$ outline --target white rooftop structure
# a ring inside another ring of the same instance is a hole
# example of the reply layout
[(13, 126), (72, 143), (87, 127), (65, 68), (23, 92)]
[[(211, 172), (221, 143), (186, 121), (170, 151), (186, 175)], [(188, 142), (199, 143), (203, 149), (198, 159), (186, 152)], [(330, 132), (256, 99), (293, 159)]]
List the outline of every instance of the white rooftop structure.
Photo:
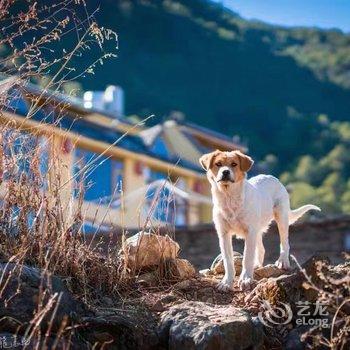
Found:
[(117, 118), (124, 116), (124, 93), (123, 89), (119, 86), (110, 85), (103, 91), (86, 91), (83, 98), (84, 100), (84, 107), (88, 109), (93, 109), (102, 110), (108, 112), (113, 115)]

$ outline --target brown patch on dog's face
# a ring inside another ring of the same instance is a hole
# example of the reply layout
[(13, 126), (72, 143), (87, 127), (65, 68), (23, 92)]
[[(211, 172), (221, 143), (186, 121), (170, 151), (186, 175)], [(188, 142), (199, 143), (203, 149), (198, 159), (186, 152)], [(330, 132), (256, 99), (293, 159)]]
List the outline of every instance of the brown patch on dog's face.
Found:
[(253, 160), (248, 156), (239, 151), (225, 152), (220, 151), (216, 151), (211, 153), (203, 155), (200, 159), (200, 163), (207, 172), (208, 178), (215, 181), (219, 184), (225, 184), (234, 183), (242, 181), (245, 177), (246, 172), (250, 170), (250, 169), (253, 164)]
[(203, 169), (207, 171), (212, 167), (215, 157), (221, 153), (222, 153), (221, 151), (217, 150), (216, 151), (206, 154), (203, 155), (199, 160), (199, 162), (203, 168)]

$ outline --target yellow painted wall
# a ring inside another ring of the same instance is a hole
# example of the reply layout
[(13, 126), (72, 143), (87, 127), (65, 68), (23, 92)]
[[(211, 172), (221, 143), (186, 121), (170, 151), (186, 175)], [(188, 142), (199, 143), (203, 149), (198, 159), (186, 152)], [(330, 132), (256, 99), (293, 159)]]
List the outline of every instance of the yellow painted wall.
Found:
[[(60, 204), (67, 218), (66, 222), (69, 224), (69, 218), (72, 214), (73, 179), (74, 154), (73, 149), (68, 153), (64, 153), (63, 149), (65, 138), (59, 135), (52, 135), (48, 140), (50, 145), (48, 182), (49, 188), (49, 193), (55, 198), (57, 191), (60, 196)], [(52, 205), (56, 205), (53, 198), (51, 201)]]
[[(212, 206), (210, 205), (205, 204), (201, 204), (200, 209), (200, 219), (201, 223), (211, 223), (212, 221)], [(201, 192), (201, 194), (211, 197), (211, 193), (210, 186), (209, 182), (206, 180), (201, 180), (201, 188), (203, 189)]]
[[(200, 205), (197, 203), (190, 200), (188, 202), (187, 225), (196, 225), (200, 223)], [(194, 178), (189, 177), (187, 178), (186, 179), (187, 189), (191, 191), (193, 191), (195, 182)]]
[[(130, 159), (126, 158), (123, 163), (123, 181), (122, 188), (124, 196), (126, 196), (132, 192), (146, 185), (146, 181), (143, 173), (139, 174), (135, 171), (137, 166), (142, 168), (145, 165), (136, 160)], [(144, 224), (145, 218), (142, 214), (142, 207), (144, 204), (139, 199), (137, 204), (133, 201), (123, 201), (123, 210), (121, 219), (125, 226), (132, 227), (139, 227)], [(146, 193), (145, 192), (144, 196), (140, 197), (144, 197)]]

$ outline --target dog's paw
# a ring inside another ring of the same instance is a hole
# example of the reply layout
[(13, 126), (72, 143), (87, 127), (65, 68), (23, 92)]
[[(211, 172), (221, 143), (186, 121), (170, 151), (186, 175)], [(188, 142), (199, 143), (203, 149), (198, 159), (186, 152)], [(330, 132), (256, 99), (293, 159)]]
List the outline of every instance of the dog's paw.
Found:
[(291, 267), (289, 259), (289, 257), (283, 254), (283, 255), (281, 254), (279, 258), (275, 263), (275, 267), (276, 266), (280, 269), (289, 270)]
[(233, 289), (233, 281), (228, 279), (224, 277), (218, 284), (217, 287), (219, 291), (227, 292), (228, 291), (232, 291)]
[(238, 285), (241, 291), (244, 291), (252, 289), (253, 285), (254, 285), (254, 281), (252, 277), (251, 277), (246, 274), (241, 274), (241, 275), (238, 281)]

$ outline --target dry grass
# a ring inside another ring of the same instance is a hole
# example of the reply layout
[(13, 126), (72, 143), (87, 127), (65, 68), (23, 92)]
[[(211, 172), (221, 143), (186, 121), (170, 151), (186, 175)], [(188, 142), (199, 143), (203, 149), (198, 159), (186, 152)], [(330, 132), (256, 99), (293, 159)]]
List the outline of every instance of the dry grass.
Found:
[[(28, 140), (18, 132), (11, 129), (12, 139), (6, 139), (6, 145), (1, 145), (0, 152), (2, 156), (2, 190), (5, 195), (0, 207), (1, 227), (1, 254), (4, 260), (31, 265), (60, 276), (69, 278), (69, 284), (73, 292), (77, 294), (84, 294), (88, 301), (91, 293), (95, 294), (101, 292), (111, 294), (116, 293), (116, 288), (121, 285), (123, 271), (116, 256), (119, 248), (110, 249), (108, 256), (102, 256), (96, 248), (92, 248), (85, 244), (82, 238), (82, 219), (81, 206), (83, 193), (79, 194), (75, 203), (79, 203), (68, 216), (66, 207), (61, 203), (59, 174), (55, 181), (50, 183), (50, 191), (45, 190), (48, 180), (48, 174), (40, 172), (41, 154), (40, 146), (36, 146), (31, 150), (26, 150), (24, 145), (17, 146), (13, 142), (23, 139), (23, 143)], [(5, 135), (9, 130), (4, 128), (0, 132)], [(22, 170), (23, 164), (28, 164), (26, 171)], [(51, 169), (51, 163), (47, 168)], [(74, 207), (72, 202), (70, 207)]]
[[(83, 219), (82, 206), (84, 194), (83, 178), (78, 182), (74, 177), (69, 181), (75, 181), (75, 196), (68, 205), (62, 201), (63, 180), (55, 168), (55, 157), (42, 157), (51, 143), (52, 135), (45, 135), (43, 146), (42, 136), (26, 133), (13, 128), (9, 125), (1, 127), (2, 141), (0, 145), (0, 171), (1, 177), (0, 190), (2, 197), (0, 204), (0, 257), (3, 262), (10, 262), (16, 266), (8, 275), (5, 268), (0, 281), (0, 291), (4, 291), (12, 279), (19, 277), (24, 266), (32, 266), (40, 269), (42, 284), (38, 298), (37, 310), (26, 328), (19, 327), (17, 332), (38, 349), (53, 348), (59, 346), (70, 347), (71, 339), (76, 332), (76, 325), (72, 325), (68, 319), (63, 320), (60, 330), (52, 332), (52, 323), (60, 303), (60, 295), (53, 292), (50, 286), (51, 276), (56, 275), (62, 278), (74, 296), (92, 308), (102, 305), (105, 297), (115, 300), (127, 298), (133, 290), (135, 278), (141, 271), (127, 268), (128, 253), (117, 245), (108, 244), (108, 249), (102, 254), (98, 244), (86, 244), (83, 232)], [(160, 195), (157, 191), (153, 197), (146, 220), (139, 228), (146, 230), (158, 205)], [(164, 269), (166, 264), (160, 264), (158, 268), (159, 278), (163, 280), (167, 275)], [(10, 298), (15, 298), (21, 291), (20, 282)], [(97, 165), (93, 162), (85, 170), (86, 174)], [(125, 241), (125, 231), (123, 231), (121, 243)], [(7, 300), (1, 299), (5, 305)], [(159, 227), (153, 230), (159, 232)], [(48, 329), (43, 333), (43, 327)], [(165, 212), (168, 208), (162, 208)], [(52, 336), (55, 340), (53, 345)]]
[[(68, 182), (74, 182), (76, 195), (68, 204), (61, 200), (66, 182), (55, 169), (55, 157), (44, 158), (44, 154), (50, 146), (55, 136), (47, 133), (38, 135), (33, 129), (27, 133), (19, 130), (12, 120), (0, 127), (0, 259), (5, 267), (0, 278), (0, 302), (4, 307), (21, 293), (20, 277), (26, 265), (39, 269), (41, 277), (36, 309), (30, 322), (23, 328), (17, 320), (11, 320), (18, 325), (17, 334), (25, 338), (24, 348), (47, 349), (63, 348), (68, 349), (79, 325), (74, 325), (67, 319), (63, 319), (59, 329), (52, 329), (62, 295), (54, 293), (50, 282), (53, 275), (61, 277), (75, 297), (90, 306), (101, 304), (104, 297), (120, 299), (121, 292), (128, 291), (137, 272), (128, 270), (120, 257), (119, 246), (109, 245), (106, 254), (101, 254), (99, 245), (86, 244), (83, 235), (83, 219), (82, 206), (84, 194), (83, 179), (98, 164), (100, 156), (81, 170), (81, 176), (72, 177)], [(36, 2), (24, 2), (22, 8), (16, 7), (15, 1), (6, 1), (0, 4), (0, 25), (2, 30), (1, 45), (7, 49), (0, 59), (1, 72), (7, 80), (0, 85), (0, 118), (4, 120), (2, 111), (12, 110), (8, 103), (23, 93), (29, 105), (24, 121), (32, 118), (36, 113), (44, 112), (47, 118), (54, 117), (57, 126), (69, 103), (56, 103), (55, 96), (71, 84), (75, 85), (75, 79), (86, 74), (94, 74), (94, 69), (106, 59), (113, 58), (118, 47), (117, 33), (98, 26), (93, 13), (87, 13), (85, 1), (63, 0), (40, 7)], [(20, 92), (17, 87), (25, 87), (29, 81), (40, 82), (42, 89), (38, 96), (27, 95), (25, 88)], [(152, 202), (146, 222), (140, 222), (141, 229), (149, 225), (158, 200), (156, 194)], [(4, 292), (13, 280), (19, 281), (11, 297), (4, 297)], [(65, 47), (66, 38), (72, 38), (69, 46)], [(20, 40), (25, 35), (28, 40)], [(43, 52), (51, 52), (44, 57)], [(39, 140), (47, 142), (44, 146)], [(55, 50), (59, 46), (63, 50)]]
[(319, 348), (324, 347), (332, 350), (347, 349), (350, 341), (350, 256), (345, 253), (345, 261), (342, 265), (332, 266), (324, 261), (318, 261), (316, 267), (316, 272), (317, 280), (313, 279), (303, 271), (306, 281), (303, 285), (305, 289), (313, 291), (315, 293), (317, 301), (322, 305), (326, 305), (331, 327), (329, 332), (325, 332), (322, 327), (316, 326), (303, 335), (303, 339), (312, 344), (312, 348)]
[[(2, 293), (12, 280), (20, 276), (24, 266), (33, 266), (40, 269), (42, 282), (37, 299), (37, 308), (26, 329), (17, 329), (28, 343), (39, 349), (59, 347), (70, 348), (70, 338), (75, 331), (68, 319), (62, 321), (61, 328), (52, 333), (52, 323), (60, 303), (60, 295), (53, 293), (49, 282), (52, 275), (57, 275), (65, 280), (70, 291), (78, 298), (88, 304), (97, 303), (99, 299), (106, 295), (117, 297), (120, 291), (128, 283), (123, 266), (119, 260), (115, 258), (117, 246), (114, 253), (103, 256), (94, 248), (87, 246), (82, 239), (82, 215), (81, 211), (82, 193), (76, 202), (78, 205), (67, 216), (67, 209), (61, 201), (59, 174), (54, 180), (50, 180), (50, 191), (48, 187), (50, 169), (53, 165), (49, 162), (47, 172), (43, 172), (40, 166), (43, 162), (41, 145), (28, 142), (36, 138), (4, 126), (0, 131), (1, 135), (5, 135), (0, 146), (1, 186), (2, 199), (0, 206), (1, 227), (0, 232), (0, 254), (3, 262), (11, 262), (14, 267), (9, 274), (5, 267), (0, 280), (0, 298), (4, 306), (13, 298), (17, 297), (21, 292), (20, 282), (10, 298), (4, 299)], [(49, 343), (53, 333), (55, 341)], [(47, 329), (45, 333), (41, 332), (43, 327)]]
[[(2, 124), (0, 132), (0, 258), (3, 264), (0, 279), (0, 302), (3, 310), (16, 298), (21, 297), (23, 286), (20, 278), (26, 265), (36, 267), (40, 273), (40, 285), (36, 298), (37, 306), (31, 320), (24, 325), (15, 319), (10, 320), (5, 316), (0, 322), (10, 322), (17, 327), (18, 341), (25, 340), (23, 346), (38, 349), (70, 348), (75, 329), (68, 319), (63, 319), (58, 329), (52, 329), (59, 308), (62, 294), (53, 292), (51, 281), (52, 274), (63, 278), (74, 295), (87, 303), (91, 302), (103, 294), (116, 295), (119, 287), (123, 285), (123, 273), (119, 263), (110, 256), (102, 257), (96, 250), (88, 248), (81, 239), (82, 218), (81, 209), (83, 189), (78, 190), (77, 204), (68, 210), (61, 197), (63, 179), (53, 171), (55, 167), (54, 159), (45, 160), (43, 145), (40, 141), (44, 138), (47, 143), (45, 147), (49, 147), (55, 135), (40, 135), (31, 130), (31, 134), (17, 130), (14, 121), (10, 120), (6, 125)], [(24, 121), (32, 118), (36, 113), (44, 112), (48, 119), (54, 114), (57, 124), (68, 106), (66, 102), (56, 105), (56, 110), (49, 108), (58, 93), (67, 88), (74, 93), (75, 79), (86, 74), (93, 74), (94, 68), (108, 58), (114, 57), (118, 44), (116, 33), (98, 26), (93, 13), (88, 13), (84, 1), (63, 0), (40, 5), (36, 2), (23, 2), (20, 7), (16, 1), (5, 1), (0, 4), (0, 25), (2, 32), (0, 43), (3, 49), (1, 54), (0, 65), (3, 80), (0, 86), (0, 116), (3, 124), (3, 111), (13, 111), (11, 102), (20, 96), (27, 98), (28, 108)], [(25, 87), (29, 81), (40, 83), (42, 89), (38, 96), (28, 96)], [(7, 295), (10, 287), (12, 295)], [(9, 339), (13, 346), (14, 339)]]

